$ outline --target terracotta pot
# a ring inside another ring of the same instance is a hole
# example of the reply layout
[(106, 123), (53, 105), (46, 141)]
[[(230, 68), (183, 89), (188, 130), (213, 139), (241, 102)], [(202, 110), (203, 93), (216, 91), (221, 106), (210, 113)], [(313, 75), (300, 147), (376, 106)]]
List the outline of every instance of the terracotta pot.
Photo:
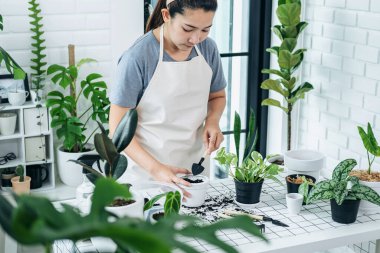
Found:
[(29, 194), (30, 192), (30, 186), (31, 178), (28, 176), (24, 176), (24, 180), (23, 182), (19, 182), (19, 176), (18, 176), (11, 178), (12, 186), (13, 191), (17, 194)]

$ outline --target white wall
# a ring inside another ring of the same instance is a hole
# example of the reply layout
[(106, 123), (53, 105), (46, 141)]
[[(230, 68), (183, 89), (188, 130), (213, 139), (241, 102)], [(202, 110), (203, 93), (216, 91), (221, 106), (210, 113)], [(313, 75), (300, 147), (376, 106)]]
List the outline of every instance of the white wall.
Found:
[[(303, 46), (308, 49), (303, 66), (303, 72), (302, 79), (310, 81), (314, 85), (315, 89), (307, 98), (302, 106), (299, 124), (299, 146), (318, 149), (328, 156), (327, 168), (332, 169), (340, 161), (346, 158), (355, 158), (362, 169), (367, 168), (366, 153), (359, 136), (357, 126), (365, 126), (369, 121), (374, 127), (375, 135), (380, 139), (380, 60), (379, 54), (380, 44), (380, 0), (309, 0), (305, 2), (305, 18), (310, 25), (306, 31)], [(380, 169), (380, 159), (376, 160), (375, 168)]]

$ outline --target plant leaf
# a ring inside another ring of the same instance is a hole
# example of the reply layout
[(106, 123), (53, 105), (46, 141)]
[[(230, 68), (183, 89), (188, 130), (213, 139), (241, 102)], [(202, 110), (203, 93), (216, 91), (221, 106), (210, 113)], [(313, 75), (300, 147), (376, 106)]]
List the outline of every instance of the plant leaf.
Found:
[(145, 203), (144, 207), (144, 211), (146, 211), (153, 207), (155, 203), (163, 197), (167, 195), (169, 193), (167, 192), (159, 194), (152, 198), (146, 203)]
[(288, 113), (288, 108), (281, 106), (281, 103), (277, 100), (270, 98), (263, 100), (261, 104), (263, 106), (273, 106), (278, 107), (284, 111), (286, 113)]
[(112, 141), (115, 145), (117, 149), (117, 152), (122, 152), (129, 144), (134, 136), (137, 125), (138, 118), (137, 111), (134, 109), (130, 109), (123, 117), (115, 130)]
[(176, 215), (179, 213), (181, 205), (181, 194), (177, 191), (173, 192), (168, 192), (166, 196), (166, 201), (165, 199), (164, 207), (165, 217), (172, 215)]
[(276, 11), (277, 16), (282, 25), (287, 26), (296, 26), (299, 22), (300, 24), (301, 4), (298, 2), (294, 2), (296, 3), (291, 3), (287, 4), (279, 5)]
[(279, 80), (268, 79), (263, 82), (262, 81), (261, 87), (262, 89), (271, 90), (272, 90), (279, 93), (280, 94), (285, 97), (288, 97), (289, 93), (285, 88), (284, 90)]
[(126, 170), (128, 166), (128, 160), (124, 155), (120, 154), (118, 154), (114, 162), (112, 169), (112, 178), (116, 179), (115, 180), (119, 178), (123, 175)]
[(350, 196), (354, 197), (357, 199), (366, 200), (376, 205), (380, 206), (380, 197), (378, 193), (371, 188), (367, 186), (363, 185), (357, 184), (351, 188)]
[(235, 110), (234, 121), (234, 137), (236, 153), (238, 161), (237, 162), (237, 166), (239, 165), (240, 159), (239, 151), (240, 147), (240, 143), (241, 129), (241, 120), (239, 115)]
[(351, 171), (357, 164), (356, 160), (354, 159), (346, 159), (338, 164), (334, 170), (332, 176), (332, 180), (339, 182), (347, 179)]
[(325, 180), (318, 182), (310, 192), (307, 201), (308, 204), (313, 202), (317, 200), (328, 200), (334, 198), (334, 187), (333, 183), (329, 180)]

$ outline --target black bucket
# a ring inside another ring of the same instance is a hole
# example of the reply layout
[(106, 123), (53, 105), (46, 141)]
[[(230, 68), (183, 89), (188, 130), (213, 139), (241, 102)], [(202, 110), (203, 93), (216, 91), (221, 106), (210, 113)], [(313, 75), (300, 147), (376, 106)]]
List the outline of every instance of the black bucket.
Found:
[(260, 200), (260, 196), (263, 183), (263, 181), (258, 183), (250, 183), (242, 182), (235, 180), (236, 197), (236, 201), (243, 204), (254, 204), (259, 202)]
[(335, 200), (336, 199), (332, 199), (330, 200), (331, 206), (332, 219), (336, 222), (344, 224), (349, 224), (355, 222), (357, 218), (360, 202), (360, 200), (344, 200), (342, 204), (338, 205)]

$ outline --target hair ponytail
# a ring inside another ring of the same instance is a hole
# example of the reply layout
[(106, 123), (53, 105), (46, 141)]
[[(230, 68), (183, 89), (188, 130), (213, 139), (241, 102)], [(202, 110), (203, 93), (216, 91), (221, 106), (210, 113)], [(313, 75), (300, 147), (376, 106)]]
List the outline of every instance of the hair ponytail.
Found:
[[(217, 7), (217, 0), (174, 0), (168, 5), (169, 9), (170, 17), (174, 18), (177, 13), (183, 14), (185, 9), (187, 8), (195, 10), (196, 9), (202, 9), (205, 11), (216, 11)], [(156, 5), (153, 12), (149, 18), (147, 22), (146, 28), (146, 32), (152, 30), (161, 26), (164, 22), (162, 15), (161, 10), (167, 8), (166, 4), (167, 0), (159, 0)]]

